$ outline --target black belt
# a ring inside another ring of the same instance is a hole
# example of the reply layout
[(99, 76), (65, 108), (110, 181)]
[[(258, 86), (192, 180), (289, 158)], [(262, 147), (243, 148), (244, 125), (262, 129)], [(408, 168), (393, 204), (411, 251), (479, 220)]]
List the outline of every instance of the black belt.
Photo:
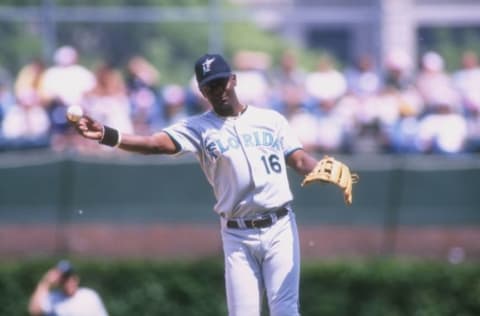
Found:
[[(228, 220), (225, 225), (229, 228), (237, 228), (235, 229), (244, 228), (250, 228), (248, 229), (257, 228), (264, 228), (269, 227), (275, 223), (279, 219), (287, 215), (289, 211), (289, 209), (285, 207), (281, 207), (275, 211), (260, 215), (256, 218), (252, 219), (241, 219), (241, 218), (233, 220)], [(242, 226), (239, 222), (243, 222)]]

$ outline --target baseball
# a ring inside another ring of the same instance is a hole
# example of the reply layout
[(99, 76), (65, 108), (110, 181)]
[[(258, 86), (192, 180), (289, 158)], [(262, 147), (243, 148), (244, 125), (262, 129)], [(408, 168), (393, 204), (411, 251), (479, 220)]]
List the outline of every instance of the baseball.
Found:
[(81, 107), (77, 105), (72, 105), (74, 106), (69, 106), (67, 110), (67, 117), (69, 121), (73, 122), (77, 122), (83, 115), (83, 111)]

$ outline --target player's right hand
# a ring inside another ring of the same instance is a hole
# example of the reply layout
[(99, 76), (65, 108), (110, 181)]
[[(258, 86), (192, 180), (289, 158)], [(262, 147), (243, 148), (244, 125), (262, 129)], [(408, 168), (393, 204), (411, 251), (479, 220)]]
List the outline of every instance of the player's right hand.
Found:
[(98, 141), (102, 139), (103, 135), (104, 128), (102, 124), (96, 121), (90, 117), (86, 115), (85, 115), (81, 118), (75, 123), (75, 127), (78, 132), (84, 137), (88, 139), (96, 140)]
[(57, 285), (59, 283), (61, 276), (61, 271), (56, 268), (52, 268), (46, 272), (42, 279), (42, 283), (49, 287)]

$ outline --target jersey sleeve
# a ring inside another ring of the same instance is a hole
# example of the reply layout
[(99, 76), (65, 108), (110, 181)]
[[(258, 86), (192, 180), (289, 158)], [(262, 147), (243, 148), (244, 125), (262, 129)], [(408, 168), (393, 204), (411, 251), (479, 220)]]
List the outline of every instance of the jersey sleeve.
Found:
[(283, 152), (285, 157), (287, 157), (295, 151), (303, 148), (301, 143), (289, 124), (285, 117), (279, 114), (280, 136), (283, 140)]
[(201, 142), (200, 133), (195, 129), (191, 119), (186, 119), (178, 122), (162, 130), (175, 142), (175, 143), (179, 151), (178, 150), (177, 156), (185, 153), (192, 153), (198, 155), (201, 150)]

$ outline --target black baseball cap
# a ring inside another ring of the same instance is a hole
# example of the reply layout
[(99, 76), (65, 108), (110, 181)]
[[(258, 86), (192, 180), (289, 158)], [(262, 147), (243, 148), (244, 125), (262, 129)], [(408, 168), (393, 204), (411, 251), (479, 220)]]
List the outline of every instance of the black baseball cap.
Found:
[(232, 74), (231, 69), (229, 65), (226, 61), (221, 55), (217, 54), (205, 54), (196, 61), (195, 66), (195, 73), (197, 82), (200, 87), (205, 85), (213, 80), (221, 78), (227, 78)]

